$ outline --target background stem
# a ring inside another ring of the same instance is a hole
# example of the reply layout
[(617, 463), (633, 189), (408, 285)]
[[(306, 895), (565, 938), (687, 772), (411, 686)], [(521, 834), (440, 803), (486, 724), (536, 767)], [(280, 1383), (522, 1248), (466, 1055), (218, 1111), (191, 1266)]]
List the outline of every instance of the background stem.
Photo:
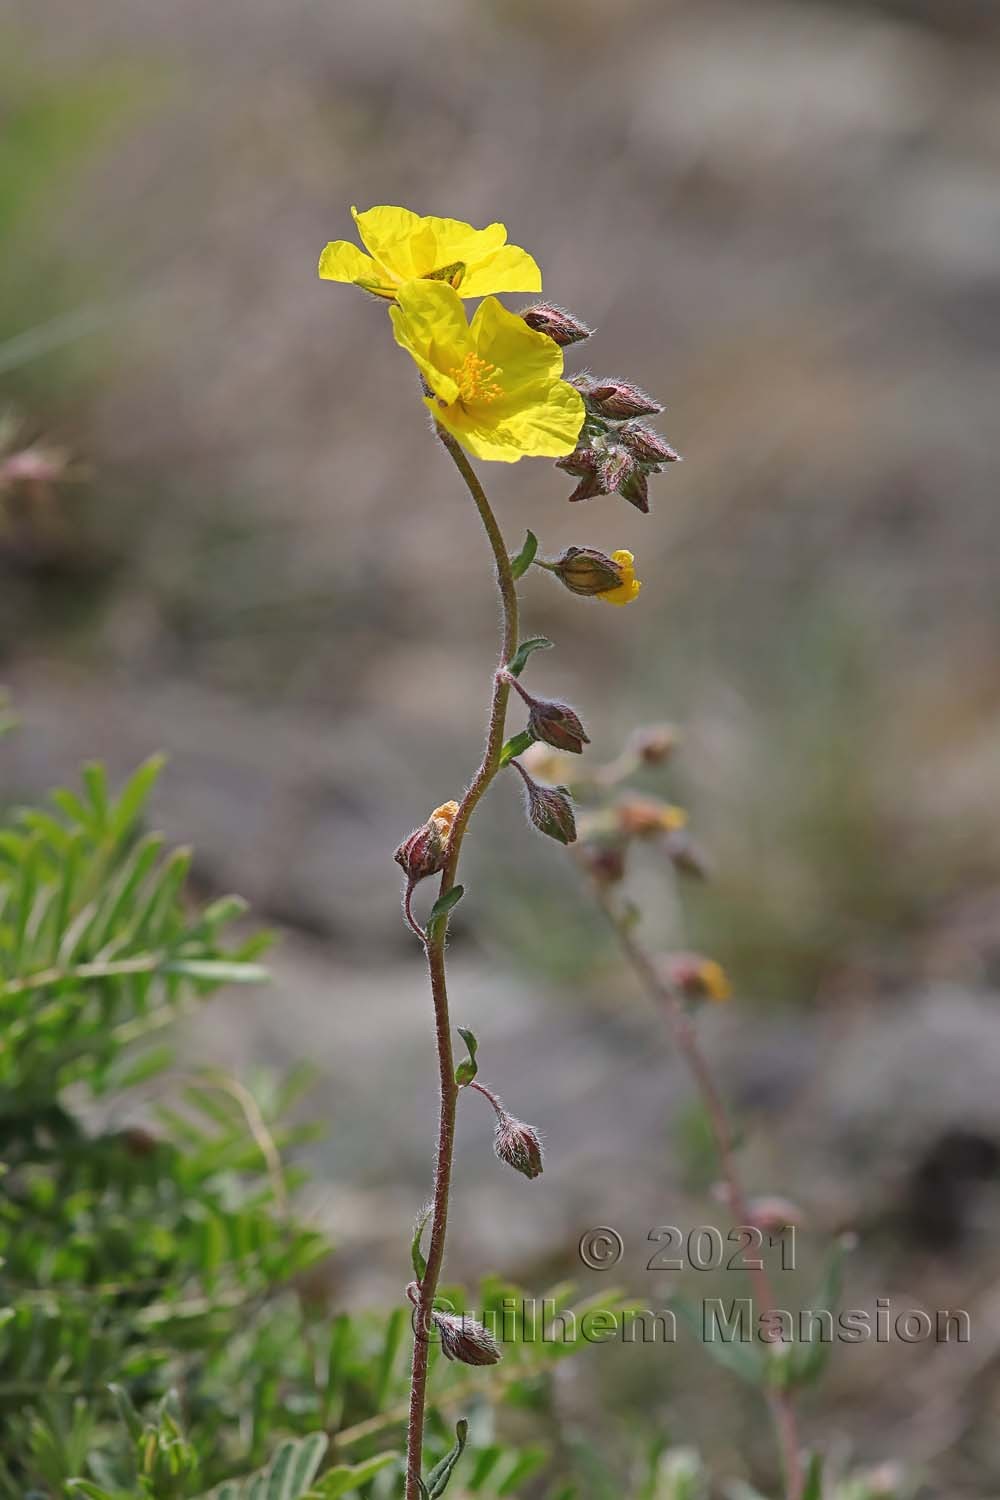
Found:
[[(674, 987), (667, 980), (628, 924), (621, 917), (607, 888), (598, 881), (592, 881), (596, 898), (614, 930), (621, 949), (643, 986), (664, 1013), (673, 1040), (695, 1080), (708, 1117), (733, 1216), (740, 1228), (750, 1223), (748, 1203), (736, 1161), (731, 1124), (711, 1068), (698, 1043), (697, 1034)], [(769, 1388), (767, 1395), (783, 1467), (787, 1500), (801, 1500), (803, 1481), (797, 1420), (791, 1395), (788, 1391)], [(768, 1273), (763, 1265), (746, 1268), (763, 1317), (777, 1307)]]
[[(431, 1315), (444, 1257), (454, 1145), (456, 1105), (459, 1091), (455, 1082), (445, 958), (447, 923), (440, 923), (425, 946), (434, 1009), (439, 1078), (439, 1118), (430, 1232), (426, 1269), (419, 1286), (411, 1376), (406, 1457), (406, 1500), (420, 1500), (420, 1489)], [(449, 838), (446, 864), (442, 871), (439, 895), (444, 895), (455, 883), (462, 843), (473, 811), (499, 770), (510, 687), (502, 672), (518, 647), (518, 608), (515, 583), (506, 546), (482, 486), (460, 446), (440, 427), (437, 434), (451, 456), (473, 498), (493, 552), (503, 623), (499, 658), (493, 684), (486, 743), (482, 761), (459, 806)]]

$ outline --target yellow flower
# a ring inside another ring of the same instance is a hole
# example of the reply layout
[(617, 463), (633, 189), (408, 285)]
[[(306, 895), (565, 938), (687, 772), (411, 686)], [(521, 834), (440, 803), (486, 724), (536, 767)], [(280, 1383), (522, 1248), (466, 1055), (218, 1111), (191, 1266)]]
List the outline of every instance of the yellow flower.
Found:
[(524, 249), (506, 244), (507, 228), (497, 222), (480, 231), (458, 220), (419, 216), (401, 207), (380, 206), (361, 213), (352, 207), (352, 214), (368, 255), (346, 240), (329, 243), (322, 253), (318, 267), (320, 278), (351, 283), (379, 297), (394, 300), (401, 285), (413, 279), (430, 279), (445, 282), (466, 297), (477, 298), (495, 292), (540, 292), (542, 276), (534, 259)]
[(622, 571), (622, 581), (614, 588), (600, 592), (595, 596), (605, 601), (619, 606), (628, 604), (638, 597), (643, 584), (635, 577), (634, 555), (629, 551), (623, 549), (613, 552), (612, 558)]
[(562, 379), (563, 350), (548, 337), (531, 329), (492, 296), (483, 300), (469, 324), (459, 294), (443, 281), (415, 281), (400, 287), (396, 303), (390, 309), (396, 341), (412, 355), (431, 393), (424, 401), (438, 422), (477, 458), (513, 462), (524, 456), (558, 456), (573, 451), (585, 415), (580, 393)]

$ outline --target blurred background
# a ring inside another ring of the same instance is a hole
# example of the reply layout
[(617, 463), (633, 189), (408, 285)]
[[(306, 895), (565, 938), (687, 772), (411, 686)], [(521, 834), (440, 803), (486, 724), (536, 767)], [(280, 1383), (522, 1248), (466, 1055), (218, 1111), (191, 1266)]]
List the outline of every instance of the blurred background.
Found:
[[(805, 1219), (794, 1296), (814, 1291), (829, 1234), (856, 1230), (845, 1304), (969, 1309), (972, 1345), (839, 1347), (823, 1390), (806, 1400), (805, 1431), (863, 1463), (902, 1460), (942, 1495), (1000, 1492), (1000, 1190), (1000, 610), (996, 443), (1000, 332), (1000, 10), (988, 0), (479, 0), (367, 0), (363, 6), (295, 0), (0, 0), (0, 395), (8, 443), (67, 454), (65, 483), (23, 475), (0, 494), (0, 671), (24, 726), (3, 748), (3, 801), (34, 797), (96, 755), (121, 776), (156, 747), (171, 755), (157, 816), (172, 837), (193, 841), (205, 891), (239, 888), (282, 933), (271, 989), (221, 1000), (189, 1027), (187, 1053), (244, 1070), (309, 1060), (321, 1075), (308, 1107), (329, 1120), (313, 1207), (343, 1247), (329, 1274), (333, 1296), (367, 1303), (398, 1298), (414, 1212), (427, 1189), (435, 1075), (421, 955), (399, 920), (395, 844), (438, 803), (459, 794), (478, 757), (498, 620), (478, 521), (427, 424), (381, 307), (314, 274), (325, 241), (354, 235), (348, 208), (389, 202), (482, 224), (499, 218), (544, 267), (546, 294), (599, 328), (585, 362), (648, 387), (668, 405), (659, 425), (687, 461), (652, 481), (649, 517), (614, 496), (568, 507), (573, 482), (542, 460), (489, 468), (485, 477), (512, 548), (530, 525), (550, 557), (569, 544), (632, 549), (645, 592), (627, 611), (573, 598), (537, 571), (522, 585), (526, 627), (559, 643), (530, 667), (532, 687), (573, 701), (590, 730), (595, 760), (611, 759), (635, 723), (676, 722), (684, 746), (658, 789), (687, 806), (716, 876), (678, 897), (655, 853), (634, 877), (652, 944), (703, 947), (730, 970), (738, 1000), (705, 1018), (708, 1043), (748, 1127), (744, 1151), (750, 1188), (797, 1199)], [(547, 1136), (546, 1176), (530, 1188), (491, 1159), (489, 1111), (464, 1102), (449, 1273), (473, 1279), (487, 1266), (539, 1289), (565, 1274), (604, 1288), (577, 1260), (580, 1233), (609, 1223), (625, 1237), (621, 1283), (657, 1307), (672, 1288), (646, 1269), (650, 1228), (718, 1221), (702, 1118), (653, 1012), (621, 969), (564, 855), (525, 828), (516, 786), (499, 783), (476, 826), (453, 946), (455, 1019), (480, 1035), (482, 1076)], [(700, 1442), (725, 1473), (769, 1472), (758, 1409), (688, 1341), (673, 1348), (601, 1350), (563, 1367), (566, 1439), (622, 1474), (634, 1429)], [(701, 1298), (712, 1278), (686, 1271), (682, 1291)]]

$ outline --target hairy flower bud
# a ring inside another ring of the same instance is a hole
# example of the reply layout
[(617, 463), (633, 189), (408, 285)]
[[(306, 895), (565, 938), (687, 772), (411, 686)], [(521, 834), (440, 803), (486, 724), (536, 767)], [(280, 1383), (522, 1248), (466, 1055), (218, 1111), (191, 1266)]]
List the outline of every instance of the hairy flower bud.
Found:
[(667, 956), (663, 961), (665, 975), (669, 983), (686, 998), (694, 1000), (707, 999), (721, 1002), (731, 998), (732, 990), (728, 977), (719, 963), (696, 952), (678, 952)]
[(681, 808), (657, 800), (632, 794), (620, 801), (614, 810), (618, 827), (624, 835), (632, 837), (649, 837), (664, 833), (672, 833), (683, 827), (686, 821), (686, 814)]
[(597, 381), (589, 379), (580, 388), (589, 409), (598, 415), (613, 420), (619, 420), (660, 413), (664, 407), (635, 384), (617, 379)]
[(542, 303), (521, 310), (520, 316), (530, 328), (545, 334), (560, 346), (565, 347), (587, 339), (594, 331), (568, 311), (552, 303)]
[(562, 786), (544, 787), (535, 782), (516, 759), (509, 763), (518, 770), (525, 785), (529, 820), (542, 833), (566, 845), (574, 842), (577, 836), (572, 801), (566, 788)]
[(659, 466), (664, 463), (680, 461), (680, 457), (659, 433), (645, 424), (637, 421), (624, 424), (618, 431), (617, 435), (619, 439), (640, 462)]
[(567, 705), (558, 701), (533, 699), (529, 711), (528, 728), (535, 738), (557, 749), (577, 754), (582, 752), (583, 746), (590, 741), (577, 714)]
[(394, 857), (406, 874), (411, 884), (441, 871), (446, 860), (448, 844), (454, 819), (458, 811), (459, 804), (452, 800), (435, 809), (426, 823), (410, 834), (396, 850)]
[(501, 1360), (501, 1349), (495, 1337), (484, 1325), (469, 1317), (433, 1311), (431, 1315), (432, 1321), (440, 1336), (442, 1351), (448, 1359), (475, 1366), (493, 1365)]
[(638, 470), (638, 462), (626, 447), (612, 443), (602, 452), (596, 475), (605, 493), (620, 491), (622, 487)]
[(643, 765), (656, 766), (664, 764), (673, 754), (677, 747), (678, 739), (676, 730), (671, 725), (660, 725), (641, 728), (636, 731), (632, 740), (632, 747), (637, 758)]
[(570, 504), (604, 495), (608, 493), (595, 475), (587, 475), (581, 479), (573, 491), (567, 498)]
[(555, 461), (555, 466), (565, 472), (577, 477), (584, 477), (594, 475), (597, 471), (600, 455), (597, 450), (589, 447), (579, 447), (573, 452)]
[(495, 1136), (495, 1150), (498, 1158), (528, 1178), (533, 1179), (541, 1174), (543, 1169), (543, 1153), (541, 1139), (534, 1128), (504, 1112), (499, 1113)]
[(590, 548), (568, 547), (552, 566), (552, 570), (567, 589), (578, 595), (593, 596), (620, 587), (624, 580), (623, 568), (613, 558), (596, 549)]
[(618, 493), (643, 514), (648, 514), (649, 510), (648, 489), (648, 482), (646, 474), (641, 468), (635, 468), (623, 481), (617, 488)]

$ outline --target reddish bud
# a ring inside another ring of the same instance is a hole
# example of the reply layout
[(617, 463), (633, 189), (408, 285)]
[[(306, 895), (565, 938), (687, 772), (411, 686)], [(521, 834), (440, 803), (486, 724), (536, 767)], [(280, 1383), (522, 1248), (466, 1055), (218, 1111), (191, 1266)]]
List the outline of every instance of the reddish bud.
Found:
[(593, 330), (565, 309), (550, 303), (542, 303), (522, 310), (520, 316), (530, 328), (545, 334), (557, 344), (563, 347), (585, 340), (592, 335)]
[(503, 1112), (499, 1113), (495, 1136), (495, 1150), (498, 1158), (528, 1178), (533, 1179), (541, 1174), (543, 1167), (543, 1153), (541, 1139), (533, 1127)]
[(555, 466), (572, 475), (579, 477), (585, 477), (596, 473), (600, 456), (594, 448), (577, 448), (574, 452), (562, 458), (556, 460)]
[(578, 716), (568, 705), (557, 701), (534, 699), (531, 704), (528, 726), (535, 738), (557, 749), (579, 754), (589, 739)]
[(694, 952), (679, 952), (667, 956), (663, 962), (667, 981), (686, 998), (694, 1000), (708, 999), (721, 1002), (731, 998), (732, 990), (728, 977), (720, 964), (716, 961)]
[(580, 852), (584, 863), (592, 878), (600, 885), (610, 885), (619, 883), (624, 879), (626, 871), (626, 848), (620, 844), (605, 843), (597, 844), (592, 843), (583, 846)]
[(679, 461), (680, 457), (659, 433), (645, 424), (638, 422), (628, 422), (619, 429), (617, 435), (621, 442), (642, 462), (655, 465), (671, 462)]
[(434, 1311), (431, 1315), (432, 1321), (440, 1336), (442, 1351), (448, 1359), (474, 1366), (483, 1366), (495, 1364), (501, 1360), (501, 1349), (494, 1335), (480, 1323), (468, 1317)]
[(450, 800), (434, 811), (426, 823), (409, 835), (397, 849), (394, 856), (412, 884), (441, 871), (445, 863), (451, 830), (459, 804)]
[(621, 833), (629, 837), (648, 837), (666, 833), (671, 834), (683, 827), (687, 817), (682, 809), (654, 798), (650, 798), (632, 794), (620, 801), (614, 809), (615, 817)]
[(589, 475), (580, 479), (579, 483), (568, 497), (569, 502), (573, 503), (604, 495), (608, 492), (595, 476)]
[(577, 836), (572, 801), (566, 788), (560, 786), (544, 787), (535, 782), (516, 759), (509, 763), (516, 768), (525, 784), (529, 820), (542, 833), (566, 845), (574, 842)]
[(643, 765), (658, 766), (666, 762), (673, 754), (677, 746), (677, 734), (672, 726), (664, 725), (638, 729), (633, 736), (633, 746), (636, 757)]
[(706, 881), (710, 877), (711, 869), (706, 855), (699, 845), (682, 828), (669, 832), (663, 847), (678, 873)]
[(662, 405), (634, 384), (620, 380), (614, 379), (598, 382), (588, 382), (582, 389), (582, 393), (589, 408), (598, 415), (613, 420), (618, 420), (659, 413), (663, 410)]
[(604, 491), (608, 494), (619, 490), (637, 471), (637, 462), (627, 448), (619, 445), (612, 445), (603, 452), (598, 467), (597, 476)]

